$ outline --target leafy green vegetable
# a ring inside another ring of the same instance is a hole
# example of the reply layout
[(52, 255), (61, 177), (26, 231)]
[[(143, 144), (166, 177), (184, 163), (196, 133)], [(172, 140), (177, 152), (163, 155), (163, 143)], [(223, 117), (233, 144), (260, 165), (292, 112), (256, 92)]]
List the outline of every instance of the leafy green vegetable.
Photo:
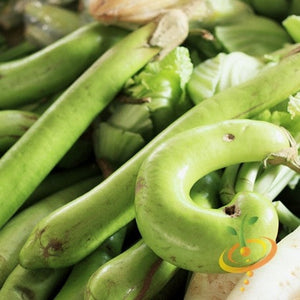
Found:
[(147, 104), (152, 114), (156, 114), (161, 109), (165, 110), (164, 116), (158, 120), (156, 120), (154, 115), (154, 127), (160, 130), (164, 127), (177, 116), (187, 109), (185, 87), (190, 78), (194, 66), (191, 63), (188, 50), (184, 47), (178, 47), (167, 55), (163, 60), (150, 63), (138, 74), (128, 81), (124, 91), (127, 96), (134, 99), (147, 99), (151, 100)]
[(193, 68), (188, 49), (182, 46), (176, 48), (161, 60), (150, 62), (138, 73), (126, 83), (120, 95), (120, 99), (117, 99), (109, 106), (108, 111), (109, 116), (95, 121), (94, 148), (98, 162), (104, 159), (114, 166), (118, 166), (123, 163), (148, 142), (153, 137), (192, 106), (186, 92), (186, 85), (190, 78)]
[(300, 91), (294, 95), (290, 95), (289, 98), (280, 105), (270, 110), (265, 110), (255, 117), (255, 119), (262, 120), (276, 124), (282, 126), (288, 130), (296, 140), (299, 144), (300, 140)]
[(242, 0), (242, 2), (246, 3), (252, 7), (258, 14), (266, 16), (270, 18), (276, 19), (279, 20), (287, 16), (288, 15), (295, 14), (299, 14), (300, 12), (300, 4), (299, 0), (246, 0)]
[(293, 119), (297, 116), (300, 116), (300, 92), (298, 92), (295, 96), (291, 95), (289, 98), (289, 100), (287, 108), (288, 112), (291, 114), (291, 118)]
[(189, 25), (191, 32), (193, 29), (202, 27), (205, 28), (210, 28), (210, 29), (219, 24), (227, 24), (244, 17), (246, 15), (253, 13), (253, 9), (247, 4), (241, 1), (233, 0), (206, 0), (208, 1), (198, 2), (195, 6), (191, 0), (189, 15), (190, 15), (190, 20)]
[(261, 60), (241, 52), (233, 52), (229, 54), (222, 53), (197, 65), (194, 69), (187, 87), (188, 92), (193, 102), (197, 104), (206, 98), (208, 98), (221, 91), (229, 87), (236, 85), (249, 79), (257, 74), (265, 65)]
[(249, 16), (239, 20), (233, 24), (218, 26), (215, 27), (215, 36), (223, 45), (227, 52), (240, 51), (255, 56), (260, 56), (271, 52), (281, 48), (287, 43), (291, 42), (291, 39), (287, 32), (276, 22), (268, 18), (256, 15), (249, 15)]

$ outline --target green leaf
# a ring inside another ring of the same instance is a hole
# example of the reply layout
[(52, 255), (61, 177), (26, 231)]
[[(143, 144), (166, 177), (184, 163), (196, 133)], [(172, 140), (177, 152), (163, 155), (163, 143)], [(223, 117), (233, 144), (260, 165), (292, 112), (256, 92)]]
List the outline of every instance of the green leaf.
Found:
[(294, 96), (290, 96), (287, 100), (282, 102), (281, 105), (275, 107), (270, 110), (266, 110), (257, 115), (254, 119), (270, 122), (279, 126), (281, 126), (288, 130), (294, 138), (298, 141), (300, 140), (300, 93), (298, 93)]
[(252, 225), (257, 222), (258, 218), (257, 216), (254, 216), (248, 219), (248, 224)]
[(187, 87), (188, 92), (193, 102), (197, 104), (204, 100), (225, 89), (236, 85), (256, 76), (265, 65), (261, 60), (241, 52), (233, 52), (229, 54), (221, 53), (213, 58), (208, 59), (196, 66), (194, 69)]
[(185, 89), (193, 70), (193, 65), (187, 48), (182, 46), (177, 47), (161, 60), (148, 63), (140, 72), (127, 81), (123, 91), (129, 98), (136, 99), (149, 99), (147, 106), (151, 113), (151, 118), (157, 133), (166, 127), (166, 126), (191, 107), (190, 101), (186, 96)]
[(93, 141), (94, 149), (95, 154), (97, 159), (106, 159), (115, 166), (117, 167), (127, 161), (131, 157), (140, 149), (145, 145), (145, 141), (140, 134), (132, 132), (127, 131), (113, 126), (106, 122), (101, 122), (95, 125), (96, 127), (94, 131)]
[(125, 87), (126, 92), (135, 98), (139, 98), (147, 96), (153, 96), (153, 93), (161, 95), (165, 95), (167, 86), (163, 84), (158, 91), (157, 89), (160, 81), (170, 77), (169, 81), (169, 85), (173, 85), (172, 78), (176, 78), (174, 83), (177, 84), (178, 82), (176, 80), (179, 80), (181, 88), (185, 86), (189, 79), (193, 69), (193, 66), (191, 62), (187, 48), (183, 47), (177, 47), (166, 56), (163, 60), (159, 61), (155, 61), (147, 64), (143, 70), (128, 81)]
[(288, 107), (287, 106), (288, 111), (291, 115), (292, 119), (297, 116), (300, 116), (300, 92), (299, 92), (294, 96), (291, 95), (289, 98)]
[(215, 36), (223, 45), (225, 49), (229, 52), (241, 51), (249, 55), (257, 56), (261, 56), (274, 51), (283, 47), (286, 43), (290, 43), (291, 39), (289, 35), (280, 25), (280, 24), (269, 18), (255, 15), (249, 15), (248, 17), (244, 18), (233, 24), (222, 26), (217, 26), (215, 29)]
[(231, 226), (227, 226), (227, 228), (226, 228), (228, 232), (229, 233), (233, 235), (238, 235), (236, 230), (232, 227)]

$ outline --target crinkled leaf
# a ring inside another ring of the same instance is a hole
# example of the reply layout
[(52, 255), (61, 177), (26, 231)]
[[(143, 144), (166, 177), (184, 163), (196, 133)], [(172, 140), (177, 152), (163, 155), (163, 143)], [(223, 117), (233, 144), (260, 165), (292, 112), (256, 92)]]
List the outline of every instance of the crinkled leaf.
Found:
[(294, 96), (291, 95), (289, 98), (288, 106), (287, 108), (289, 113), (291, 114), (293, 120), (296, 116), (300, 116), (300, 92), (299, 92)]
[(236, 85), (249, 79), (255, 76), (261, 69), (265, 65), (261, 61), (251, 56), (245, 54), (241, 52), (233, 52), (235, 53), (228, 54), (222, 65), (221, 76), (218, 85), (218, 90), (216, 91), (221, 91), (229, 87)]
[(291, 114), (289, 112), (285, 111), (275, 111), (271, 112), (270, 110), (266, 110), (256, 116), (255, 119), (269, 122), (283, 127), (287, 129), (292, 135), (292, 136), (296, 137), (299, 135), (300, 129), (300, 116), (299, 116), (292, 118)]
[(193, 65), (187, 48), (180, 46), (182, 47), (177, 47), (161, 60), (148, 63), (142, 70), (128, 81), (125, 86), (123, 91), (131, 98), (136, 99), (146, 98), (150, 101), (147, 104), (152, 115), (153, 126), (159, 131), (188, 109), (191, 105), (185, 90), (193, 70)]
[(194, 103), (197, 104), (206, 98), (208, 98), (225, 89), (243, 82), (253, 77), (264, 67), (264, 63), (258, 59), (241, 52), (234, 52), (227, 54), (221, 53), (216, 56), (201, 63), (195, 67), (187, 87), (189, 95)]
[[(135, 98), (139, 98), (147, 96), (153, 98), (153, 95), (157, 97), (159, 95), (165, 96), (172, 94), (168, 90), (174, 85), (179, 84), (180, 88), (184, 88), (190, 77), (193, 68), (187, 48), (183, 47), (178, 47), (171, 51), (163, 60), (148, 63), (142, 71), (129, 80), (125, 86), (125, 91), (133, 97)], [(159, 91), (155, 89), (160, 88)]]
[(116, 105), (111, 105), (112, 113), (110, 117), (107, 122), (113, 126), (121, 129), (127, 131), (138, 133), (144, 136), (152, 135), (152, 130), (153, 130), (150, 118), (149, 119), (150, 114), (146, 104), (141, 104), (137, 105), (133, 104), (127, 104), (113, 103)]
[(216, 91), (217, 84), (221, 75), (221, 63), (224, 58), (227, 54), (221, 53), (216, 56), (216, 57), (209, 59), (198, 65), (194, 68), (191, 78), (187, 86), (188, 92), (193, 102), (197, 104), (203, 100), (203, 99), (208, 98), (214, 95)]
[(268, 110), (263, 111), (254, 118), (256, 119), (266, 121), (283, 127), (287, 129), (296, 140), (298, 142), (300, 142), (300, 93), (295, 94), (297, 95), (291, 96), (285, 101), (273, 108)]
[(220, 41), (228, 52), (240, 51), (255, 56), (261, 56), (281, 48), (287, 43), (291, 42), (291, 39), (287, 32), (276, 22), (270, 18), (254, 15), (249, 15), (248, 17), (244, 18), (233, 24), (220, 26), (216, 26), (215, 33), (216, 38)]
[(110, 162), (115, 166), (118, 166), (125, 162), (136, 152), (145, 145), (145, 141), (140, 134), (120, 129), (109, 124), (110, 123), (102, 122), (97, 125), (96, 131), (95, 129), (94, 134), (93, 141), (95, 154), (97, 159), (106, 159)]

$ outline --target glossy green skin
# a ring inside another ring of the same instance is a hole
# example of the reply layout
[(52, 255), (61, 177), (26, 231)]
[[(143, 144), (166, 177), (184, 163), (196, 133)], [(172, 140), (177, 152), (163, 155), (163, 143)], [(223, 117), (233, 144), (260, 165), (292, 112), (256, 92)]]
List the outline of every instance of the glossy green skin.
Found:
[(91, 254), (77, 264), (74, 265), (71, 272), (59, 293), (55, 296), (54, 300), (80, 300), (84, 299), (84, 295), (87, 283), (92, 274), (101, 266), (110, 260), (121, 252), (124, 240), (126, 233), (126, 227), (124, 227), (109, 238), (97, 249)]
[(53, 93), (65, 88), (70, 84), (104, 52), (128, 33), (120, 29), (107, 27), (95, 22), (82, 27), (48, 46), (24, 58), (0, 64), (0, 109), (15, 108), (15, 107), (33, 102), (42, 97)]
[(193, 186), (190, 191), (190, 196), (198, 205), (209, 208), (214, 208), (219, 206), (219, 192), (221, 179), (220, 176), (217, 171), (213, 171), (199, 179)]
[[(278, 231), (278, 219), (276, 211), (270, 201), (259, 194), (248, 192), (239, 192), (226, 207), (235, 206), (233, 213), (226, 213), (225, 206), (214, 209), (202, 207), (193, 202), (190, 196), (190, 189), (198, 179), (211, 172), (238, 163), (264, 160), (271, 153), (275, 153), (291, 146), (287, 133), (281, 128), (270, 123), (250, 120), (230, 120), (188, 130), (170, 139), (155, 149), (142, 165), (137, 178), (135, 204), (137, 225), (144, 241), (156, 254), (165, 260), (187, 270), (207, 273), (222, 272), (219, 263), (219, 257), (224, 250), (229, 249), (239, 241), (237, 237), (233, 237), (228, 230), (229, 225), (239, 231), (245, 218), (258, 217), (256, 224), (246, 226), (243, 231), (245, 239), (265, 237), (275, 239)], [(254, 251), (251, 255), (256, 255)]]
[(174, 275), (176, 273), (177, 267), (164, 261), (152, 252), (150, 248), (146, 246), (144, 242), (141, 240), (136, 244), (101, 267), (93, 274), (88, 282), (84, 299), (95, 300), (105, 299), (107, 300), (124, 299), (128, 300), (133, 299), (150, 299), (157, 294)]
[(26, 269), (19, 265), (12, 271), (0, 291), (0, 299), (10, 299), (15, 300), (32, 299), (39, 300), (52, 299), (53, 292), (62, 284), (66, 277), (68, 273), (68, 268), (54, 269), (44, 269), (32, 270)]
[[(44, 266), (60, 267), (73, 264), (85, 257), (95, 249), (107, 238), (123, 226), (135, 218), (134, 202), (136, 177), (139, 169), (145, 158), (162, 142), (178, 133), (188, 129), (229, 119), (237, 119), (253, 117), (257, 113), (282, 101), (299, 90), (300, 78), (300, 54), (296, 54), (289, 57), (276, 66), (267, 70), (251, 80), (229, 89), (224, 90), (213, 97), (205, 100), (180, 117), (157, 136), (140, 151), (99, 185), (82, 197), (76, 199), (58, 211), (41, 221), (24, 246), (20, 255), (21, 263), (25, 266), (36, 268)], [(54, 238), (59, 240), (63, 246), (64, 251), (51, 249), (52, 256), (45, 258), (40, 242), (47, 246)], [(40, 240), (35, 238), (39, 232), (44, 232)], [(70, 229), (73, 233), (71, 237), (65, 235)], [(76, 224), (76, 231), (72, 229)]]
[(101, 181), (100, 177), (97, 176), (83, 180), (80, 182), (53, 194), (15, 215), (0, 231), (0, 288), (10, 273), (18, 264), (18, 258), (20, 250), (36, 224), (43, 218), (56, 209), (91, 189)]
[[(139, 29), (126, 37), (106, 52), (93, 64), (64, 92), (11, 148), (5, 153), (0, 162), (0, 228), (25, 201), (28, 197), (55, 166), (89, 126), (97, 115), (101, 112), (116, 95), (128, 79), (140, 69), (160, 51), (159, 47), (150, 47), (147, 43), (155, 28), (156, 24), (152, 23)], [(135, 58), (134, 61), (127, 53), (131, 51)]]
[(56, 170), (51, 173), (43, 180), (26, 201), (20, 209), (27, 207), (40, 200), (67, 187), (84, 180), (90, 177), (100, 175), (100, 171), (98, 167), (94, 164), (87, 164), (74, 168), (63, 170)]

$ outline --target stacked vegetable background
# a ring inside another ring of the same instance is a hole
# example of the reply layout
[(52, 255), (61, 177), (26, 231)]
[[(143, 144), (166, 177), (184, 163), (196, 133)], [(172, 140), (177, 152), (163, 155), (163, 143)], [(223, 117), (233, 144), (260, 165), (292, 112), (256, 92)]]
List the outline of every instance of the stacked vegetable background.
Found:
[[(236, 0), (156, 1), (90, 1), (60, 0), (38, 1), (4, 0), (0, 5), (0, 299), (257, 299), (258, 295), (266, 299), (293, 299), (300, 295), (299, 176), (298, 149), (300, 138), (300, 1), (240, 1)], [(249, 268), (260, 257), (261, 249), (246, 243), (262, 237), (275, 242), (278, 254), (264, 266), (257, 269), (248, 287), (244, 288), (242, 273), (227, 272), (220, 263), (221, 253), (239, 241), (240, 256), (234, 258)], [(265, 284), (260, 279), (273, 275), (278, 266), (280, 276)], [(250, 253), (252, 261), (243, 261)]]

